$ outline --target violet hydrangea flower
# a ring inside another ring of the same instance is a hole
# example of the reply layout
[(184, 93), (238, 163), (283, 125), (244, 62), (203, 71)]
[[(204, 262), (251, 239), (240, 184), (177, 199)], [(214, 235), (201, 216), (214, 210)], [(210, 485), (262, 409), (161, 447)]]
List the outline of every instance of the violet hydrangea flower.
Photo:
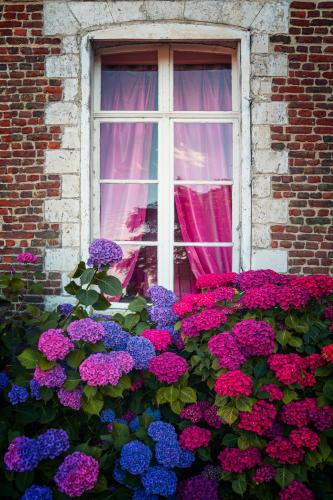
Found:
[(83, 318), (85, 319), (75, 320), (69, 325), (67, 329), (69, 337), (73, 341), (83, 341), (95, 344), (104, 338), (106, 333), (102, 323), (94, 321), (90, 318)]
[(120, 325), (114, 321), (107, 321), (101, 322), (106, 332), (106, 333), (103, 339), (103, 343), (106, 349), (110, 349), (118, 351), (119, 350), (125, 350), (127, 346), (128, 340), (130, 339), (130, 335), (122, 329)]
[(41, 400), (42, 398), (40, 392), (40, 386), (37, 381), (34, 378), (29, 381), (29, 382), (31, 397), (37, 401)]
[(10, 391), (8, 393), (8, 398), (11, 404), (13, 405), (17, 405), (17, 404), (26, 402), (29, 396), (27, 389), (23, 387), (13, 384)]
[(23, 436), (12, 439), (7, 451), (4, 456), (4, 461), (6, 466), (10, 471), (21, 472), (25, 472), (34, 470), (39, 464), (40, 458), (39, 448), (36, 441)]
[(67, 316), (71, 313), (73, 309), (73, 305), (69, 303), (59, 304), (58, 309), (59, 313), (63, 316)]
[(38, 350), (50, 361), (54, 361), (58, 359), (64, 360), (67, 355), (70, 351), (74, 349), (74, 345), (69, 338), (63, 335), (64, 331), (61, 329), (49, 329), (41, 334), (38, 343)]
[(156, 355), (154, 347), (151, 342), (147, 339), (143, 337), (131, 337), (128, 342), (126, 349), (129, 354), (133, 357), (134, 361), (134, 367), (137, 369), (143, 369), (147, 368), (150, 361)]
[(68, 407), (74, 410), (79, 410), (81, 407), (81, 400), (83, 391), (81, 387), (79, 387), (72, 390), (67, 390), (61, 387), (58, 391), (58, 397), (60, 402), (62, 406)]
[(60, 492), (64, 493), (70, 497), (75, 497), (80, 496), (87, 491), (91, 490), (95, 485), (97, 483), (99, 471), (99, 464), (94, 458), (81, 452), (74, 452), (66, 457), (58, 469), (54, 477), (54, 480)]
[(34, 373), (34, 378), (40, 386), (44, 387), (53, 388), (62, 386), (66, 379), (66, 373), (63, 367), (57, 364), (52, 368), (48, 370), (41, 370), (37, 365)]
[(208, 498), (211, 500), (219, 500), (218, 489), (218, 482), (206, 476), (202, 475), (198, 475), (185, 480), (180, 483), (180, 485), (177, 498), (180, 500), (194, 499), (199, 500), (205, 500)]
[(46, 486), (32, 485), (27, 489), (26, 489), (22, 497), (21, 496), (21, 500), (52, 500), (53, 498), (52, 490), (48, 487)]
[(9, 384), (9, 380), (7, 376), (4, 372), (0, 372), (0, 391), (3, 391)]
[(67, 433), (62, 429), (48, 429), (47, 431), (41, 434), (36, 438), (36, 442), (38, 446), (39, 450), (40, 459), (53, 459), (57, 457), (69, 449), (69, 439)]
[(110, 358), (109, 353), (96, 353), (91, 355), (79, 366), (79, 372), (82, 380), (84, 380), (88, 385), (95, 386), (101, 386), (110, 384), (113, 385), (117, 385), (122, 374), (120, 366), (116, 363), (114, 359)]
[(17, 256), (16, 261), (19, 263), (30, 264), (28, 263), (34, 264), (37, 262), (37, 258), (36, 256), (29, 252), (23, 252)]
[(119, 245), (109, 240), (105, 239), (97, 239), (91, 243), (89, 247), (89, 258), (87, 262), (89, 266), (91, 265), (97, 267), (100, 271), (103, 266), (109, 266), (122, 260), (123, 256), (123, 251)]

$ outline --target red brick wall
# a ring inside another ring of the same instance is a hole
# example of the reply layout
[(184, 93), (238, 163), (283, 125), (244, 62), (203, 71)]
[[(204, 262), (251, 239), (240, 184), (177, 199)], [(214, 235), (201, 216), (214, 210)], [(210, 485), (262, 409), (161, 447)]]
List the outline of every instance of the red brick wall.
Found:
[(289, 224), (272, 226), (272, 243), (274, 247), (287, 248), (289, 256), (289, 271), (293, 273), (333, 273), (333, 267), (333, 93), (333, 2), (292, 1), (290, 9), (290, 23), (289, 36), (276, 35), (271, 37), (275, 52), (287, 52), (289, 61), (288, 78), (273, 78), (273, 100), (288, 102), (289, 125), (271, 127), (272, 148), (278, 150), (287, 148), (289, 152), (289, 175), (275, 175), (271, 181), (275, 198), (283, 197), (289, 199)]
[[(26, 249), (32, 249), (33, 253), (39, 256), (38, 260), (41, 267), (43, 260), (43, 249), (47, 246), (60, 246), (58, 224), (45, 224), (43, 212), (43, 199), (59, 196), (60, 183), (57, 175), (45, 175), (43, 167), (45, 150), (49, 148), (56, 148), (60, 146), (60, 128), (44, 125), (44, 110), (46, 102), (62, 100), (61, 80), (46, 79), (45, 74), (45, 56), (60, 53), (60, 39), (43, 36), (43, 2), (14, 2), (6, 0), (0, 9), (0, 162), (0, 271), (8, 270), (18, 254)], [(50, 273), (45, 276), (45, 293), (58, 293), (60, 289), (60, 276), (55, 273)]]

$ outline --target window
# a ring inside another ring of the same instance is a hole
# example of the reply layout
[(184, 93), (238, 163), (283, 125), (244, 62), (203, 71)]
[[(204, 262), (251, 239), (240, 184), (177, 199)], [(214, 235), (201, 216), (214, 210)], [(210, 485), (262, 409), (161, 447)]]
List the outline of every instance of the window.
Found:
[(239, 265), (240, 178), (238, 160), (239, 139), (238, 64), (236, 49), (219, 46), (176, 44), (122, 46), (98, 50), (95, 63), (94, 99), (93, 217), (92, 236), (116, 240), (123, 248), (125, 258), (115, 269), (122, 282), (128, 297), (143, 292), (151, 285), (157, 283), (173, 289), (179, 295), (192, 291), (197, 277), (204, 273), (237, 270)]

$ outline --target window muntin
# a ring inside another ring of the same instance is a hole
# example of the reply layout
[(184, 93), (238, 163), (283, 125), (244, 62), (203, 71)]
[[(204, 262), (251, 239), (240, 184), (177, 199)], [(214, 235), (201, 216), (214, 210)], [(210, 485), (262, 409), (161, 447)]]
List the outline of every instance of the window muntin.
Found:
[[(145, 280), (132, 270), (125, 277), (124, 267), (117, 270), (124, 282), (128, 294), (141, 291), (147, 282), (156, 282), (181, 293), (192, 290), (195, 279), (193, 273), (230, 271), (239, 267), (239, 180), (237, 143), (239, 124), (237, 89), (237, 58), (234, 49), (200, 47), (163, 45), (156, 48), (158, 55), (158, 75), (154, 75), (157, 83), (153, 103), (159, 103), (159, 109), (137, 109), (133, 106), (124, 105), (122, 109), (103, 110), (101, 86), (105, 85), (101, 76), (104, 57), (104, 66), (130, 65), (133, 61), (143, 66), (143, 74), (151, 61), (146, 54), (154, 51), (138, 47), (112, 49), (112, 54), (97, 56), (95, 75), (95, 104), (94, 206), (93, 236), (110, 238), (119, 242), (127, 252), (127, 269), (138, 269), (143, 261), (147, 266), (151, 261), (152, 269), (145, 270)], [(205, 89), (181, 106), (173, 98), (177, 93), (176, 73), (191, 74), (205, 87), (204, 66), (208, 67), (209, 78), (214, 80), (214, 73), (221, 79), (224, 74), (225, 85), (230, 91), (227, 96), (221, 93), (208, 101)], [(131, 231), (125, 221), (119, 224), (120, 208), (114, 208), (118, 216), (109, 216), (116, 200), (122, 198), (119, 189), (124, 193), (133, 193), (125, 219), (132, 222)], [(111, 156), (119, 157), (119, 150), (123, 150), (123, 163), (113, 160), (114, 167), (99, 154), (106, 148), (112, 149)], [(134, 169), (131, 143), (140, 145), (141, 157), (146, 159), (140, 162), (139, 168)], [(201, 223), (195, 231), (185, 231), (201, 212), (205, 224)], [(142, 88), (151, 89), (151, 78), (146, 84), (140, 76), (141, 85), (136, 94), (143, 93)], [(143, 246), (133, 252), (133, 240), (142, 241)], [(109, 206), (105, 209), (106, 189), (105, 183), (109, 186)], [(190, 213), (186, 208), (194, 198), (195, 207)], [(178, 254), (184, 256), (177, 265), (175, 259)], [(152, 188), (157, 189), (157, 203)], [(203, 106), (190, 106), (193, 101)], [(193, 263), (201, 260), (201, 268)], [(147, 249), (154, 253), (147, 256)], [(192, 272), (191, 279), (185, 277)], [(132, 102), (139, 100), (132, 96)]]

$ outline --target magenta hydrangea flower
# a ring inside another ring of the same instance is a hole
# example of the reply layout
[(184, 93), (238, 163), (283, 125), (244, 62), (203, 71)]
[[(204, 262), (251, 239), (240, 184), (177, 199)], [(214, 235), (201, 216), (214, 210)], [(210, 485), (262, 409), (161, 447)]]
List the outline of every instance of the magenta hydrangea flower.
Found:
[(177, 498), (180, 500), (204, 500), (208, 499), (213, 500), (219, 500), (218, 489), (218, 482), (206, 476), (202, 475), (198, 475), (182, 481), (179, 486)]
[(238, 427), (245, 430), (251, 431), (259, 435), (264, 435), (267, 430), (271, 428), (275, 419), (277, 415), (277, 412), (274, 405), (265, 401), (257, 401), (253, 406), (251, 412), (240, 412), (240, 422), (238, 423)]
[(276, 459), (281, 465), (288, 464), (296, 464), (300, 463), (303, 459), (305, 454), (304, 450), (295, 446), (289, 439), (282, 437), (276, 437), (266, 445), (266, 453), (272, 458)]
[(16, 261), (19, 263), (30, 264), (35, 264), (37, 261), (37, 257), (31, 253), (29, 252), (23, 252), (17, 256)]
[(226, 448), (222, 450), (218, 456), (221, 466), (222, 470), (229, 472), (242, 473), (260, 464), (261, 462), (261, 454), (258, 448), (250, 447), (245, 450), (241, 450), (237, 448)]
[(303, 428), (293, 429), (289, 436), (290, 439), (295, 446), (299, 448), (304, 447), (314, 451), (320, 443), (320, 439), (317, 433), (313, 431), (307, 427), (301, 427)]
[(62, 334), (64, 333), (62, 329), (49, 329), (41, 334), (38, 343), (38, 350), (50, 361), (56, 361), (57, 359), (64, 360), (67, 355), (70, 351), (74, 349), (74, 345), (69, 338), (66, 337)]
[(133, 358), (128, 352), (124, 351), (115, 351), (108, 353), (108, 355), (109, 359), (113, 361), (116, 365), (118, 365), (122, 372), (123, 373), (128, 374), (133, 368), (135, 363)]
[(110, 384), (113, 385), (117, 385), (122, 374), (122, 371), (120, 367), (115, 361), (114, 357), (109, 358), (111, 353), (96, 353), (91, 355), (79, 366), (79, 371), (81, 379), (91, 386), (101, 386)]
[(166, 382), (170, 384), (177, 382), (182, 375), (186, 372), (188, 368), (188, 364), (186, 360), (180, 356), (176, 354), (169, 352), (165, 352), (151, 359), (149, 363), (149, 371), (155, 375), (158, 380), (162, 382)]
[(237, 274), (233, 272), (223, 273), (222, 274), (216, 273), (205, 274), (199, 277), (196, 282), (196, 287), (199, 289), (213, 289), (222, 286), (232, 286), (237, 275)]
[(215, 390), (219, 396), (228, 396), (232, 397), (245, 396), (250, 396), (252, 389), (252, 379), (240, 370), (234, 370), (220, 375), (217, 379), (214, 386)]
[(192, 404), (188, 405), (181, 410), (180, 414), (180, 418), (183, 419), (191, 421), (192, 423), (196, 423), (200, 422), (203, 418), (203, 413), (201, 409), (197, 403)]
[(40, 386), (44, 387), (53, 388), (57, 388), (62, 386), (66, 379), (66, 373), (63, 367), (59, 365), (56, 365), (52, 368), (44, 371), (39, 368), (39, 366), (36, 366), (34, 374), (34, 378)]
[(252, 475), (252, 480), (257, 483), (265, 483), (269, 482), (275, 477), (276, 473), (276, 469), (272, 465), (268, 464), (266, 465), (262, 465), (258, 468), (253, 476)]
[(269, 393), (270, 397), (269, 396), (268, 401), (272, 402), (275, 400), (282, 400), (284, 395), (283, 391), (276, 385), (274, 384), (267, 384), (260, 387), (259, 392), (265, 392)]
[(123, 251), (119, 245), (109, 240), (105, 239), (97, 239), (91, 243), (89, 247), (89, 258), (86, 264), (94, 266), (101, 270), (103, 266), (110, 266), (113, 264), (121, 261), (123, 257)]
[(182, 331), (186, 337), (192, 337), (199, 336), (201, 331), (207, 331), (211, 329), (216, 328), (227, 322), (228, 318), (227, 311), (231, 312), (232, 310), (229, 308), (223, 308), (217, 309), (211, 308), (207, 308), (195, 314), (184, 319), (182, 323)]
[(304, 484), (299, 481), (295, 480), (289, 484), (286, 488), (282, 489), (279, 494), (279, 500), (314, 500), (314, 495)]
[(67, 331), (69, 336), (72, 341), (83, 341), (95, 344), (100, 341), (106, 336), (106, 332), (101, 322), (97, 322), (88, 317), (83, 319), (73, 321), (68, 327)]
[(171, 334), (169, 331), (165, 330), (149, 329), (151, 330), (145, 330), (139, 335), (146, 338), (153, 344), (154, 348), (158, 351), (165, 351), (172, 343), (172, 339)]
[(60, 402), (63, 406), (68, 407), (75, 410), (80, 410), (81, 406), (81, 400), (83, 391), (81, 387), (79, 387), (73, 390), (65, 390), (64, 388), (60, 388), (58, 391), (58, 397)]
[(58, 469), (54, 477), (54, 480), (60, 492), (64, 493), (70, 497), (78, 497), (82, 495), (93, 488), (97, 482), (99, 473), (99, 464), (94, 458), (81, 452), (74, 452), (66, 457)]
[(182, 449), (185, 450), (194, 451), (199, 448), (204, 447), (208, 447), (211, 437), (211, 432), (208, 430), (194, 425), (185, 428), (181, 433), (179, 439), (179, 443)]
[(242, 354), (247, 357), (250, 356), (257, 356), (262, 355), (267, 356), (273, 353), (274, 347), (274, 341), (275, 333), (271, 326), (266, 321), (246, 320), (242, 320), (232, 327), (232, 332), (240, 347)]
[(208, 342), (208, 347), (211, 353), (217, 356), (219, 360), (219, 364), (221, 368), (226, 368), (230, 370), (234, 370), (239, 368), (246, 360), (246, 358), (242, 352), (240, 351), (240, 347), (237, 341), (234, 337), (232, 333), (228, 332), (223, 332), (217, 334), (210, 338)]

